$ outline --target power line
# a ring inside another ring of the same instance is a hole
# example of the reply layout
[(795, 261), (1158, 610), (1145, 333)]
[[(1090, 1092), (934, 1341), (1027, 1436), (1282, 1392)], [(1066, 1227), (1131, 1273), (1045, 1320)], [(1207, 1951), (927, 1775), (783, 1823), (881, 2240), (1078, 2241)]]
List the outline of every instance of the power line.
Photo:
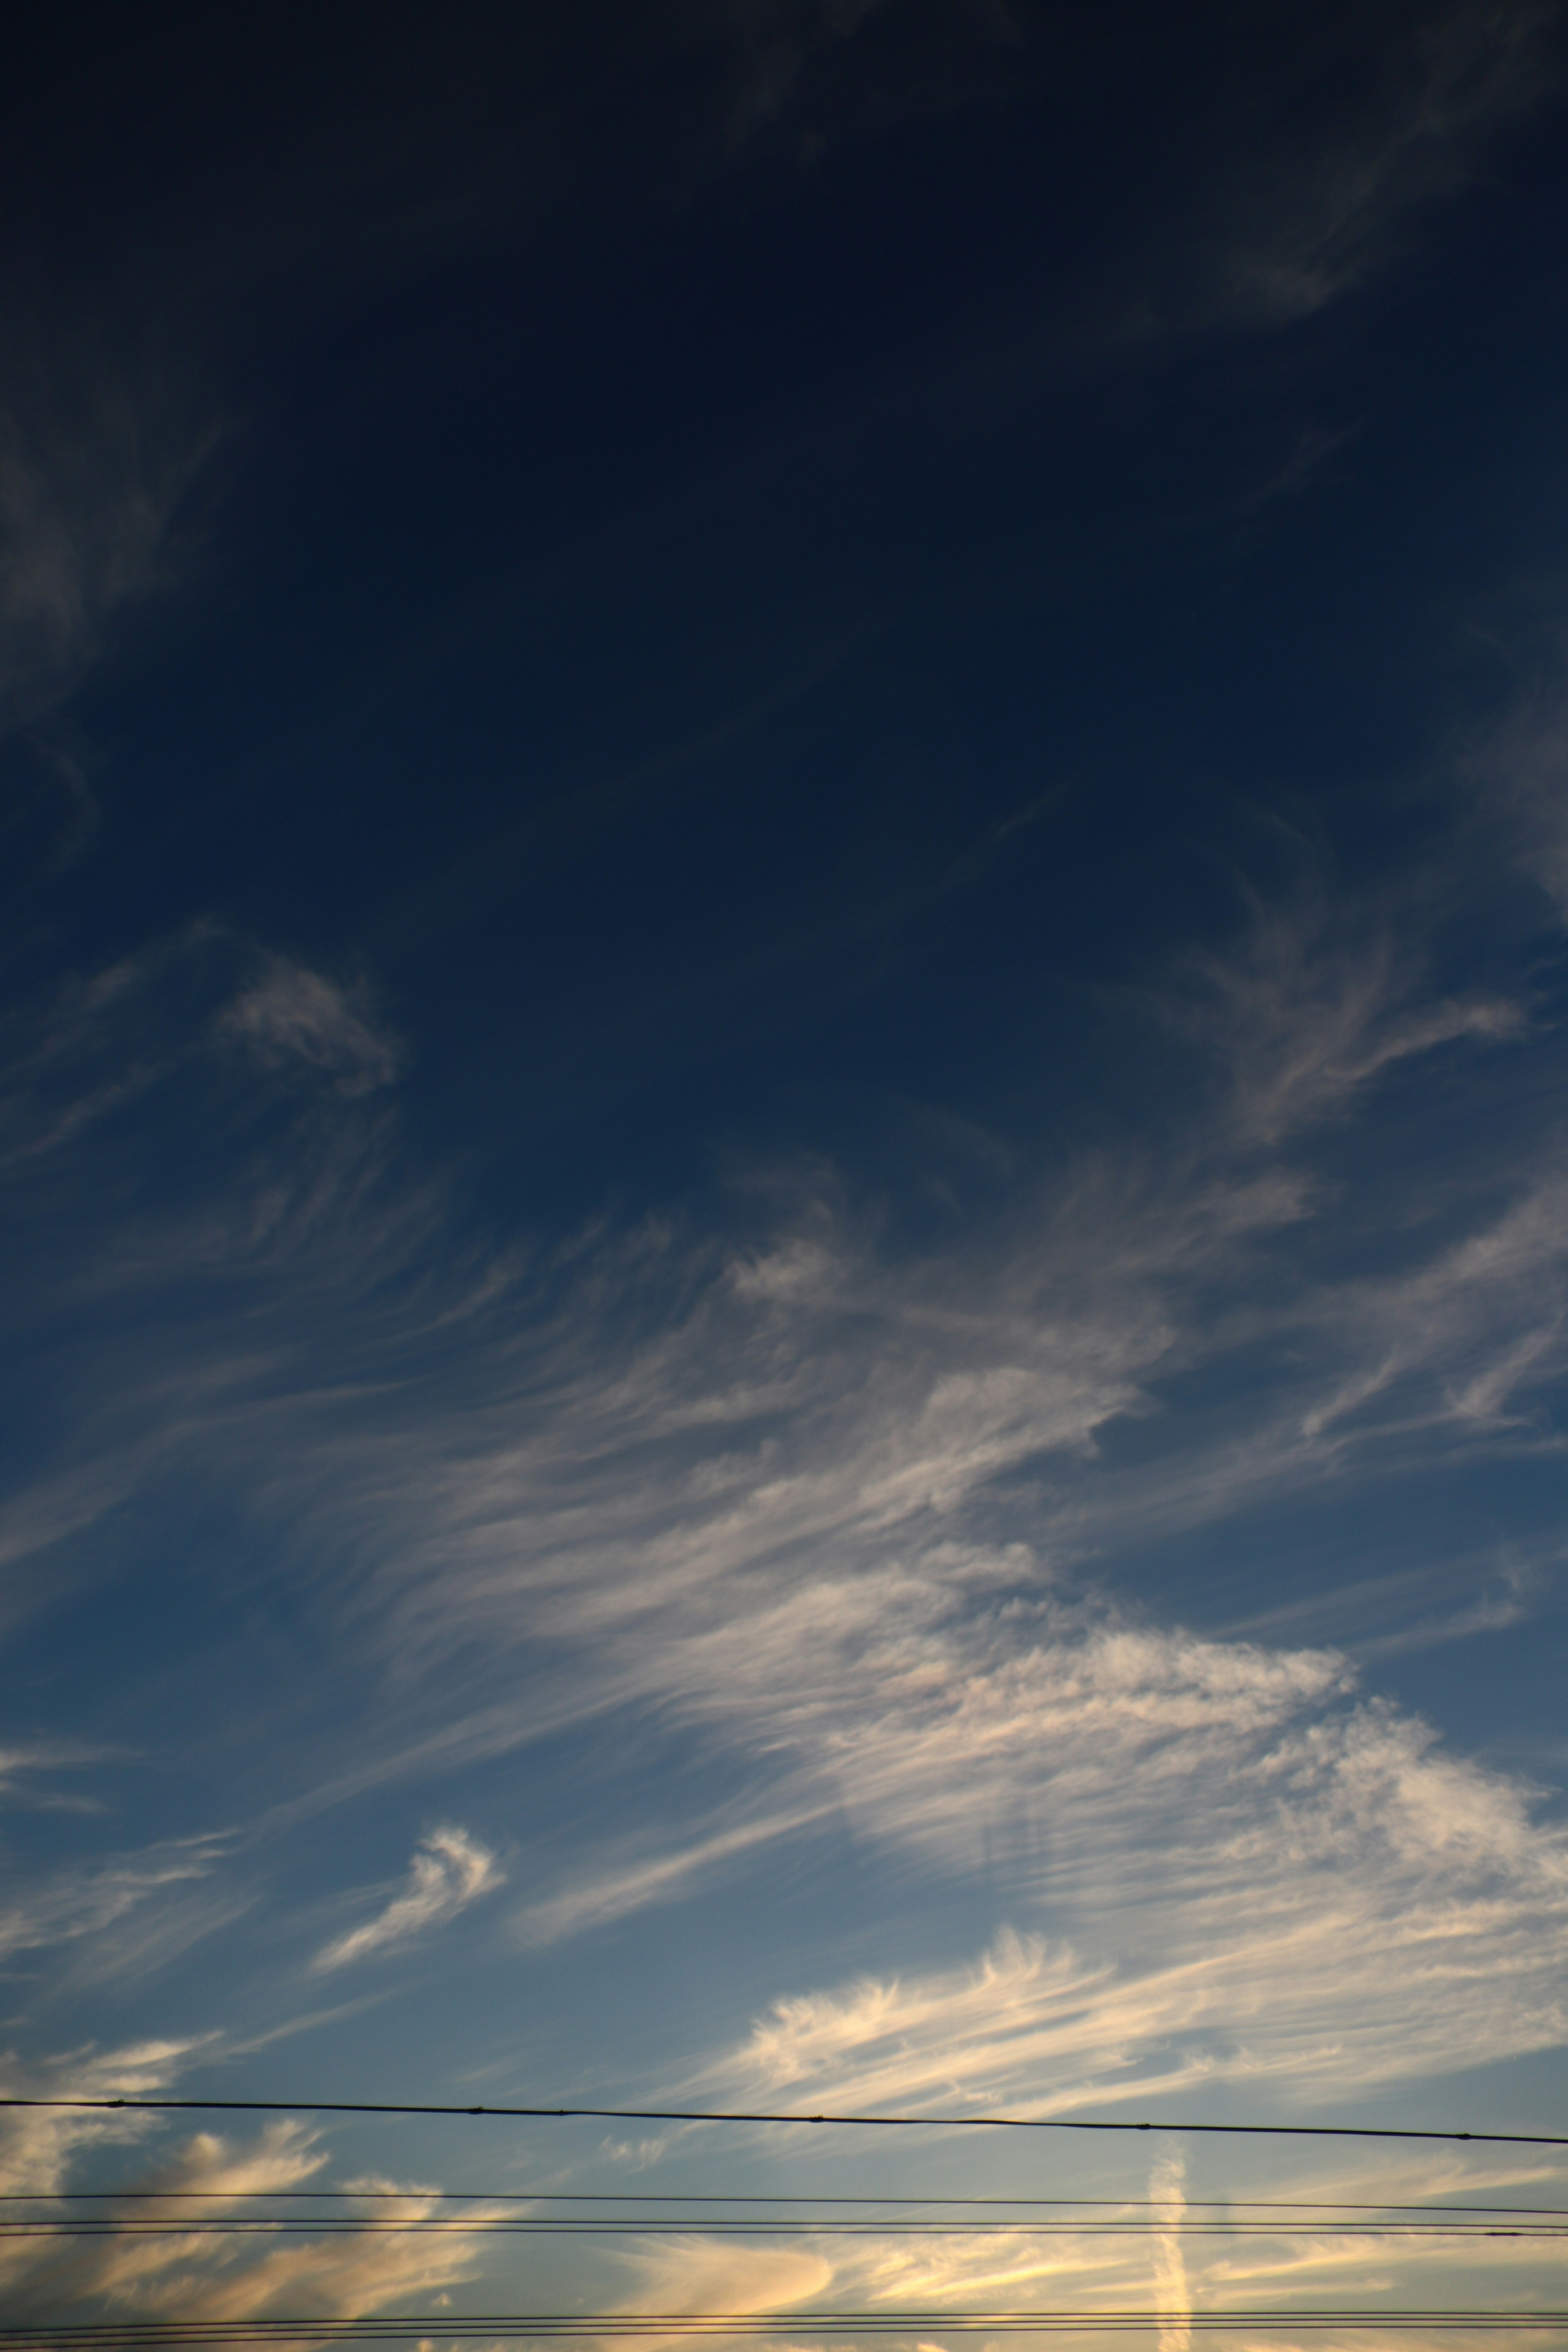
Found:
[(1492, 2240), (1561, 2242), (1568, 2237), (1568, 2222), (1490, 2224), (1463, 2220), (1446, 2224), (1430, 2222), (1104, 2221), (997, 2222), (812, 2220), (692, 2221), (633, 2218), (618, 2221), (496, 2217), (420, 2217), (399, 2220), (252, 2216), (221, 2219), (179, 2216), (152, 2221), (122, 2221), (109, 2217), (69, 2217), (56, 2221), (0, 2221), (0, 2243), (28, 2240), (279, 2236), (301, 2233), (324, 2238), (433, 2234), (574, 2239), (681, 2234), (753, 2240), (762, 2237), (939, 2238), (988, 2236), (1066, 2239), (1280, 2238), (1309, 2234), (1396, 2242)]
[(0, 2109), (271, 2113), (600, 2120), (643, 2122), (756, 2124), (822, 2126), (1149, 2132), (1260, 2137), (1299, 2137), (1568, 2147), (1568, 2136), (1431, 2128), (1195, 2121), (985, 2116), (903, 2116), (753, 2111), (618, 2110), (600, 2107), (304, 2100), (266, 2100), (70, 2096), (53, 2098), (3, 2097)]
[[(398, 2189), (275, 2188), (254, 2189), (117, 2189), (0, 2192), (0, 2204), (95, 2201), (226, 2202), (268, 2198), (281, 2201), (351, 2200), (356, 2204), (404, 2200), (418, 2195), (441, 2202), (621, 2204), (847, 2207), (1132, 2210), (1167, 2210), (1168, 2200), (1117, 2197), (797, 2196), (782, 2193), (670, 2192), (443, 2189), (417, 2187)], [(1241, 2215), (1256, 2212), (1343, 2214), (1487, 2215), (1568, 2221), (1568, 2209), (1490, 2204), (1247, 2199), (1200, 2199), (1184, 2196), (1184, 2210), (1215, 2210)]]
[(384, 2316), (84, 2323), (0, 2323), (0, 2346), (50, 2347), (50, 2352), (110, 2352), (110, 2347), (214, 2347), (304, 2342), (394, 2342), (433, 2337), (511, 2339), (532, 2337), (747, 2336), (816, 2335), (1089, 2334), (1130, 2332), (1180, 2326), (1202, 2332), (1374, 2329), (1384, 2332), (1560, 2330), (1568, 2325), (1568, 2310), (1373, 2307), (1259, 2308), (1205, 2311), (1170, 2309), (847, 2312), (606, 2314), (395, 2315)]

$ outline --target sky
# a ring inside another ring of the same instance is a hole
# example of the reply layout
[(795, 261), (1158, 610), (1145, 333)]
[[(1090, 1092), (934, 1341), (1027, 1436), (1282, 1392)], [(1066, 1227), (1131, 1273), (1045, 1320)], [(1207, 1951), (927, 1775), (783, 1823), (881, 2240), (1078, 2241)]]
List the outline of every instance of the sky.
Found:
[[(1150, 2136), (30, 2107), (0, 2111), (0, 2188), (33, 2225), (132, 2188), (161, 2235), (0, 2237), (0, 2285), (14, 2320), (117, 2326), (298, 2316), (518, 2312), (764, 2314), (807, 2352), (816, 2312), (868, 2311), (930, 2352), (965, 2310), (1163, 2310), (1157, 2352), (1186, 2352), (1206, 2314), (1261, 2313), (1247, 2341), (1285, 2352), (1305, 2305), (1354, 2307), (1370, 2352), (1405, 2307), (1568, 2307), (1550, 2242), (1365, 2239), (1321, 2214), (1205, 2238), (1188, 2225), (1250, 2200), (1568, 2208), (1568, 2150), (1184, 2133), (1190, 2121), (1568, 2134), (1568, 38), (1552, 0), (621, 0), (110, 7), (64, 0), (9, 24), (0, 88), (0, 1994), (4, 2095), (1147, 2119)], [(1020, 2209), (966, 2234), (893, 2199), (1100, 2199), (1120, 2238)], [(491, 2226), (592, 2211), (668, 2225), (574, 2238)], [(826, 2226), (849, 2197), (884, 2200), (857, 2235)], [(321, 2226), (236, 2232), (258, 2210)]]

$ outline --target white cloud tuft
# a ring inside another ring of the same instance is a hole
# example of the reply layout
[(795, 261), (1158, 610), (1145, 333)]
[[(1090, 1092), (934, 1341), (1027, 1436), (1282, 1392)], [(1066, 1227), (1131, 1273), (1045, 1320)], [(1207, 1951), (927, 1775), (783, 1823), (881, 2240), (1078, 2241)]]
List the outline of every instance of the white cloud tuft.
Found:
[(447, 1824), (432, 1832), (421, 1843), (412, 1860), (405, 1891), (395, 1897), (374, 1919), (332, 1941), (318, 1954), (312, 1965), (317, 1971), (331, 1970), (406, 1942), (450, 1918), (502, 1882), (496, 1857), (461, 1829)]

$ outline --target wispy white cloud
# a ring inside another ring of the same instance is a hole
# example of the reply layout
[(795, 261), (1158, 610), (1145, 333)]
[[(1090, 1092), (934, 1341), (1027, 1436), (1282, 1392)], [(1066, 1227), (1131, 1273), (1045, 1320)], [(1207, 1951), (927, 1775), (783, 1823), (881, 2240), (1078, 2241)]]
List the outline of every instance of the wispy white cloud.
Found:
[(1426, 1395), (1404, 1409), (1461, 1429), (1505, 1424), (1518, 1393), (1550, 1381), (1561, 1360), (1568, 1257), (1568, 1188), (1551, 1177), (1528, 1186), (1498, 1218), (1405, 1275), (1337, 1286), (1322, 1298), (1321, 1312), (1361, 1324), (1361, 1360), (1355, 1370), (1304, 1416), (1303, 1430), (1311, 1437), (1352, 1422), (1413, 1374), (1420, 1376)]
[(1500, 992), (1432, 998), (1418, 957), (1385, 923), (1356, 924), (1324, 896), (1307, 895), (1289, 904), (1272, 904), (1248, 890), (1250, 921), (1246, 937), (1229, 954), (1194, 953), (1184, 965), (1185, 988), (1163, 992), (1155, 1002), (1161, 1017), (1228, 1069), (1238, 1139), (1278, 1147), (1294, 1133), (1345, 1113), (1393, 1066), (1468, 1040), (1481, 1046), (1522, 1038), (1528, 1027), (1528, 1006)]
[[(635, 2288), (612, 2306), (626, 2313), (651, 2310), (666, 2315), (749, 2314), (785, 2310), (822, 2295), (834, 2281), (834, 2264), (823, 2252), (810, 2246), (748, 2245), (706, 2239), (695, 2231), (689, 2234), (633, 2251), (621, 2266), (635, 2275)], [(810, 2336), (809, 2315), (800, 2315), (800, 2332)]]
[(52, 1783), (59, 1773), (83, 1770), (109, 1761), (123, 1761), (122, 1752), (109, 1747), (58, 1741), (30, 1741), (0, 1748), (0, 1803), (43, 1809), (96, 1809), (98, 1800), (56, 1788)]
[(1157, 2158), (1149, 2180), (1150, 2197), (1162, 2228), (1155, 2240), (1154, 2273), (1155, 2307), (1162, 2315), (1158, 2327), (1158, 2352), (1188, 2352), (1192, 2330), (1192, 2305), (1180, 2226), (1186, 2209), (1184, 2189), (1185, 2168), (1184, 2156), (1177, 2150)]
[(270, 1074), (316, 1076), (342, 1097), (358, 1097), (391, 1083), (399, 1068), (398, 1048), (352, 994), (322, 974), (276, 954), (260, 957), (247, 943), (218, 924), (203, 920), (92, 973), (69, 975), (44, 1003), (13, 1009), (0, 1032), (0, 1168), (57, 1159), (106, 1123), (174, 1087), (211, 1085), (237, 1048)]
[(274, 1068), (295, 1061), (332, 1075), (346, 1093), (360, 1094), (391, 1082), (397, 1075), (398, 1060), (395, 1046), (334, 982), (301, 965), (273, 957), (261, 977), (242, 991), (219, 1018), (220, 1033), (244, 1045)]
[[(1439, 1213), (1412, 1220), (1402, 1192), (1367, 1183), (1362, 1231), (1396, 1234), (1400, 1270), (1369, 1275), (1325, 1235), (1315, 1142), (1377, 1117), (1386, 1074), (1426, 1055), (1433, 1085), (1463, 1086), (1467, 1055), (1550, 1050), (1496, 997), (1423, 997), (1419, 958), (1391, 956), (1373, 931), (1264, 911), (1229, 971), (1182, 982), (1186, 1040), (1212, 1083), (1180, 1123), (1016, 1187), (1005, 1213), (953, 1247), (891, 1253), (838, 1182), (809, 1168), (746, 1205), (750, 1226), (720, 1244), (665, 1217), (489, 1262), (440, 1260), (429, 1199), (401, 1200), (357, 1095), (320, 1088), (320, 1158), (257, 1159), (227, 1194), (163, 1235), (152, 1223), (94, 1279), (153, 1307), (196, 1265), (221, 1289), (222, 1313), (161, 1319), (107, 1425), (147, 1463), (212, 1466), (283, 1535), (287, 1571), (322, 1636), (324, 1720), (347, 1664), (396, 1685), (398, 1738), (319, 1738), (279, 1806), (344, 1801), (619, 1711), (650, 1741), (668, 1733), (723, 1767), (733, 1811), (692, 1821), (677, 1790), (636, 1841), (591, 1827), (572, 1880), (534, 1891), (515, 1925), (544, 1943), (666, 1901), (829, 1815), (889, 1860), (981, 1885), (1026, 1958), (994, 1961), (988, 2026), (966, 2054), (960, 1990), (933, 1994), (930, 2048), (911, 2022), (898, 2065), (861, 2054), (867, 2100), (1054, 2084), (1063, 2098), (1226, 2076), (1312, 2094), (1447, 2065), (1463, 2007), (1485, 1985), (1489, 2053), (1542, 2046), (1564, 2032), (1549, 1953), (1561, 1926), (1563, 1855), (1521, 1789), (1447, 1757), (1419, 1723), (1356, 1698), (1352, 1671), (1332, 1651), (1198, 1637), (1131, 1618), (1089, 1583), (1120, 1543), (1431, 1457), (1434, 1445), (1552, 1445), (1536, 1415), (1558, 1374), (1568, 1214), (1542, 1135), (1522, 1154), (1509, 1198), (1456, 1169)], [(397, 1948), (500, 1883), (496, 1858), (460, 1831), (439, 1832), (416, 1855), (408, 1880), (315, 1955), (324, 1971)], [(1194, 1377), (1211, 1400), (1165, 1433)], [(1389, 1995), (1389, 1951), (1405, 1958), (1404, 2007)]]
[(406, 1885), (374, 1918), (332, 1940), (319, 1952), (312, 1966), (319, 1971), (335, 1969), (408, 1942), (452, 1918), (478, 1898), (500, 1885), (502, 1874), (495, 1856), (460, 1828), (447, 1824), (435, 1829), (421, 1842), (411, 1861)]
[(529, 1945), (547, 1945), (619, 1918), (650, 1905), (679, 1899), (690, 1892), (695, 1883), (725, 1864), (819, 1822), (826, 1808), (815, 1807), (745, 1821), (677, 1849), (622, 1864), (602, 1864), (593, 1874), (574, 1879), (552, 1894), (527, 1905), (518, 1914), (513, 1925), (521, 1941)]
[[(1369, 2085), (1554, 2044), (1568, 2026), (1556, 1953), (1568, 1915), (1568, 1848), (1560, 1831), (1535, 1823), (1518, 1787), (1441, 1753), (1429, 1732), (1385, 1707), (1326, 1706), (1327, 1660), (1286, 1688), (1278, 1660), (1224, 1645), (1178, 1660), (1163, 1642), (1110, 1639), (1100, 1658), (1068, 1644), (1001, 1665), (994, 1681), (970, 1666), (971, 1693), (889, 1730), (868, 1721), (844, 1778), (864, 1789), (872, 1826), (934, 1841), (1015, 1825), (1005, 1873), (1012, 1904), (1059, 1923), (1071, 1940), (1006, 1935), (975, 1964), (912, 1980), (866, 1979), (827, 1993), (784, 1997), (740, 2049), (714, 2061), (712, 2080), (724, 2088), (869, 2111), (1022, 2104), (1033, 2111), (1165, 2097), (1221, 2079), (1292, 2097), (1357, 2096)], [(932, 1805), (930, 1792), (963, 1771), (983, 1784), (973, 1804)]]
[(156, 1950), (168, 1954), (234, 1916), (246, 1898), (235, 1888), (193, 1905), (189, 1893), (207, 1882), (228, 1849), (226, 1838), (212, 1834), (168, 1841), (129, 1855), (65, 1867), (46, 1877), (28, 1879), (0, 1893), (0, 1958), (114, 1935), (113, 1958), (103, 1956), (106, 1967), (128, 1967), (135, 1958), (145, 1969)]
[[(109, 2051), (80, 2047), (47, 2058), (24, 2059), (10, 2052), (0, 2062), (0, 2080), (8, 2097), (143, 2098), (166, 2090), (203, 2042), (197, 2040), (150, 2040)], [(77, 2158), (83, 2150), (138, 2141), (156, 2127), (153, 2115), (126, 2111), (35, 2107), (0, 2109), (0, 2184), (7, 2193), (58, 2191)]]
[(1273, 1643), (1310, 1642), (1331, 1622), (1340, 1645), (1358, 1663), (1436, 1646), (1524, 1622), (1543, 1606), (1563, 1559), (1560, 1542), (1551, 1538), (1525, 1552), (1514, 1545), (1495, 1546), (1382, 1575), (1364, 1575), (1328, 1590), (1297, 1593), (1247, 1612), (1226, 1630), (1245, 1638)]
[[(1186, 2151), (1173, 2135), (1156, 2156), (1145, 2197), (1117, 2202), (1115, 2190), (1090, 2221), (1062, 2208), (1032, 2222), (1020, 2218), (977, 2233), (927, 2216), (908, 2234), (881, 2234), (871, 2219), (851, 2240), (804, 2231), (794, 2273), (771, 2270), (766, 2247), (691, 2234), (624, 2257), (638, 2284), (624, 2307), (754, 2309), (770, 2290), (773, 2307), (791, 2313), (791, 2337), (811, 2341), (811, 2307), (931, 2313), (931, 2336), (942, 2341), (942, 2311), (1075, 2309), (1089, 2326), (1095, 2313), (1134, 2308), (1166, 2314), (1161, 2333), (1173, 2347), (1188, 2339), (1196, 2315), (1304, 2301), (1370, 2307), (1387, 2298), (1436, 2306), (1468, 2304), (1495, 2308), (1552, 2296), (1555, 2261), (1511, 2241), (1479, 2237), (1433, 2241), (1415, 2250), (1357, 2233), (1348, 2215), (1297, 2210), (1244, 2236), (1185, 2234), (1184, 2224), (1217, 2219), (1186, 2204)], [(1447, 2200), (1556, 2201), (1561, 2174), (1392, 2158), (1375, 2168), (1334, 2170), (1309, 2159), (1267, 2176), (1266, 2195), (1353, 2204), (1389, 2200), (1416, 2205)], [(1281, 2339), (1292, 2339), (1282, 2312)]]
[(257, 2210), (253, 2198), (283, 2195), (320, 2174), (327, 2155), (317, 2136), (297, 2123), (280, 2120), (247, 2145), (200, 2133), (176, 2156), (121, 2184), (139, 2192), (137, 2220), (160, 2224), (155, 2233), (108, 2234), (85, 2242), (67, 2236), (12, 2240), (0, 2249), (0, 2272), (15, 2317), (69, 2313), (112, 2325), (115, 2320), (215, 2325), (306, 2310), (328, 2317), (371, 2313), (429, 2297), (438, 2305), (447, 2290), (472, 2275), (483, 2251), (482, 2231), (497, 2210), (476, 2202), (453, 2215), (437, 2191), (381, 2178), (358, 2180), (337, 2206), (331, 2232), (288, 2239), (224, 2231), (223, 2224)]

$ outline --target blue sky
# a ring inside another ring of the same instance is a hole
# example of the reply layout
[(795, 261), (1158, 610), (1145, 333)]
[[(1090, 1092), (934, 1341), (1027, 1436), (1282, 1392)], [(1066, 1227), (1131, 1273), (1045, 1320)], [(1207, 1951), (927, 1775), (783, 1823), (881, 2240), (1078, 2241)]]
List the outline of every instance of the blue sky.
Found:
[[(0, 247), (0, 1091), (5, 2090), (9, 2094), (1132, 2115), (1552, 2132), (1568, 2127), (1563, 1476), (1568, 1306), (1563, 77), (1560, 12), (1531, 2), (1165, 9), (893, 0), (577, 7), (55, 13), (14, 39)], [(1477, 2242), (1416, 2253), (1311, 2231), (1261, 2242), (724, 2235), (651, 2238), (14, 2241), (0, 2252), (16, 2312), (114, 2318), (429, 2310), (629, 2305), (717, 2311), (831, 2307), (1564, 2301), (1553, 2267)], [(1549, 2150), (847, 2133), (11, 2112), (0, 2137), (5, 2189), (274, 2190), (557, 2192), (1063, 2195), (1568, 2201)]]

